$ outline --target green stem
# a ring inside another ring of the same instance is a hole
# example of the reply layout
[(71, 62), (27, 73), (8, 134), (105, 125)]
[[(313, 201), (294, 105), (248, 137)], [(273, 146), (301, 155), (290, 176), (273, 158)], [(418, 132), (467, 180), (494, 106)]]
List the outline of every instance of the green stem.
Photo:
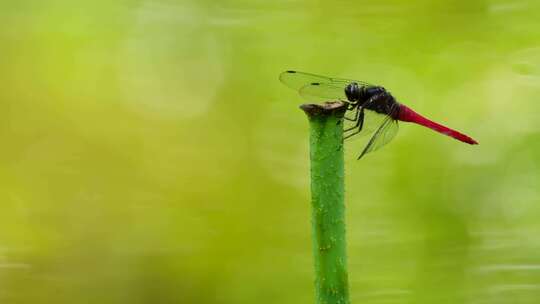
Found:
[(315, 266), (316, 304), (349, 304), (348, 285), (348, 279), (346, 263), (346, 249), (345, 226), (343, 133), (343, 115), (346, 109), (346, 105), (340, 102), (320, 104), (308, 104), (300, 106), (308, 116), (310, 124), (310, 150), (311, 172), (312, 212), (312, 224), (313, 250)]

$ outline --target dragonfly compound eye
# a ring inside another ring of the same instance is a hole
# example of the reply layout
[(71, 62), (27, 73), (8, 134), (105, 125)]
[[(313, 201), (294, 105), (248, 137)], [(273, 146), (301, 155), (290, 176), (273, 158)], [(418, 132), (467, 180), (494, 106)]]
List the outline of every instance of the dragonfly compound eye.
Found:
[(359, 99), (360, 89), (357, 83), (353, 82), (353, 83), (348, 84), (345, 89), (345, 94), (348, 100), (351, 101), (356, 101)]

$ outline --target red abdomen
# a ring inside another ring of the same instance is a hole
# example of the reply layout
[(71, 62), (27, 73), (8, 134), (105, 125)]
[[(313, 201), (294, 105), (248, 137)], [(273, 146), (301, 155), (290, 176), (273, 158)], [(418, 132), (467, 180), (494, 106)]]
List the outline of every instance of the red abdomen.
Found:
[(430, 120), (422, 116), (403, 104), (399, 104), (399, 112), (396, 118), (401, 121), (415, 123), (431, 129), (442, 134), (449, 136), (463, 142), (474, 145), (479, 143), (467, 135), (466, 135), (457, 131), (444, 126)]

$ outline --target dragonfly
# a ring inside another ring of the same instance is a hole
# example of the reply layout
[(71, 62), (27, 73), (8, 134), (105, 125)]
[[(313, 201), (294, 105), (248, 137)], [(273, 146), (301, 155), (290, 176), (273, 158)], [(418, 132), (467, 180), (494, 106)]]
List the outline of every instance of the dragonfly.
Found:
[(298, 91), (301, 96), (307, 100), (338, 100), (344, 102), (347, 106), (347, 110), (343, 119), (349, 123), (344, 127), (344, 140), (360, 137), (366, 134), (370, 136), (358, 158), (360, 159), (367, 154), (377, 150), (391, 141), (397, 134), (399, 121), (417, 124), (471, 145), (477, 145), (477, 141), (462, 133), (442, 125), (424, 117), (403, 104), (397, 102), (390, 92), (382, 86), (351, 79), (330, 77), (304, 72), (289, 70), (280, 74), (279, 78), (281, 82), (290, 88)]

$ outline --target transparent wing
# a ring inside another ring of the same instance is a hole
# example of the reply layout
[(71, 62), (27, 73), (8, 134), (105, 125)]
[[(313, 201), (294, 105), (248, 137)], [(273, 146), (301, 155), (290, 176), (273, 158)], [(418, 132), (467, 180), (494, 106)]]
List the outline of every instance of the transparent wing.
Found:
[(288, 87), (298, 91), (307, 85), (315, 83), (324, 83), (339, 87), (343, 90), (349, 83), (355, 82), (361, 85), (368, 86), (372, 86), (374, 85), (365, 82), (351, 79), (340, 78), (330, 77), (297, 71), (286, 71), (281, 73), (279, 77), (280, 81)]
[[(345, 133), (345, 136), (350, 135), (346, 140), (349, 147), (347, 150), (362, 151), (360, 155), (357, 159), (359, 159), (365, 155), (380, 148), (391, 141), (396, 135), (398, 131), (398, 122), (393, 118), (395, 113), (398, 109), (398, 104), (390, 112), (389, 114), (381, 114), (368, 109), (364, 109), (364, 117), (361, 131), (358, 134), (357, 129), (353, 129)], [(344, 126), (346, 130), (352, 126), (355, 126), (353, 121), (349, 121), (345, 120)], [(351, 113), (347, 113), (348, 118), (355, 118)]]
[(315, 82), (306, 85), (299, 90), (300, 95), (305, 99), (310, 100), (314, 100), (325, 101), (335, 99), (333, 100), (338, 100), (347, 101), (343, 85), (338, 85), (331, 83), (323, 83)]
[[(362, 149), (368, 144), (369, 136), (367, 140), (364, 138), (368, 135), (373, 135), (379, 126), (383, 123), (386, 118), (386, 115), (380, 114), (373, 111), (368, 110), (364, 109), (364, 121), (362, 126), (362, 130), (358, 133), (356, 133), (356, 129), (352, 129), (351, 131), (344, 133), (345, 136), (349, 134), (355, 133), (354, 135), (346, 139), (346, 142), (354, 142), (355, 147), (358, 151)], [(344, 119), (344, 130), (350, 129), (356, 126), (356, 121)], [(348, 111), (346, 114), (346, 117), (351, 118), (355, 118), (356, 110), (352, 111)]]
[(366, 154), (375, 151), (382, 147), (391, 141), (396, 135), (398, 131), (399, 127), (397, 120), (393, 119), (391, 115), (387, 115), (384, 121), (377, 129), (373, 134), (370, 139), (368, 143), (358, 158), (358, 159), (362, 158)]

